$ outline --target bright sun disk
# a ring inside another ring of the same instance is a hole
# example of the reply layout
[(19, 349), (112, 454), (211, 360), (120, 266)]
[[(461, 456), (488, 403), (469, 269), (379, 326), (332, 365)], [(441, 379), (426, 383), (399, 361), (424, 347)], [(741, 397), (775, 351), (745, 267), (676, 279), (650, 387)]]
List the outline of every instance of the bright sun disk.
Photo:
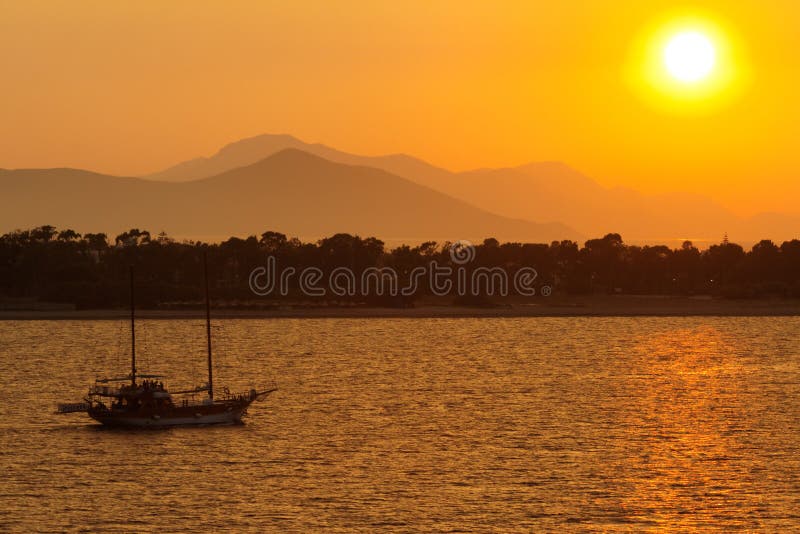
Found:
[(666, 68), (670, 75), (681, 82), (690, 83), (697, 82), (707, 77), (713, 71), (716, 60), (716, 50), (710, 39), (701, 33), (694, 31), (686, 31), (673, 36), (669, 41), (663, 51), (663, 57)]

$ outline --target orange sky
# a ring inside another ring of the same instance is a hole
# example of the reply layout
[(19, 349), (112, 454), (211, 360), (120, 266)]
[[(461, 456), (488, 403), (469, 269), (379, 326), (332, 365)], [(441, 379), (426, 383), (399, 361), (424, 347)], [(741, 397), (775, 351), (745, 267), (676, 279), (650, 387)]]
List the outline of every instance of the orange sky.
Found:
[[(771, 210), (800, 212), (794, 205), (800, 193), (795, 162), (800, 136), (800, 3), (795, 0), (741, 0), (694, 2), (619, 0), (475, 2), (452, 0), (417, 1), (163, 2), (5, 0), (0, 5), (0, 168), (70, 166), (120, 174), (148, 173), (188, 158), (210, 154), (228, 142), (261, 133), (288, 133), (362, 155), (404, 151), (450, 169), (513, 165), (535, 160), (562, 160), (607, 185), (627, 185), (643, 191), (684, 190), (710, 194), (742, 214)], [(663, 20), (682, 12), (702, 12), (737, 45), (735, 66), (747, 70), (749, 82), (733, 96), (704, 107), (702, 113), (679, 113), (632, 86), (624, 73), (637, 52), (634, 43)]]

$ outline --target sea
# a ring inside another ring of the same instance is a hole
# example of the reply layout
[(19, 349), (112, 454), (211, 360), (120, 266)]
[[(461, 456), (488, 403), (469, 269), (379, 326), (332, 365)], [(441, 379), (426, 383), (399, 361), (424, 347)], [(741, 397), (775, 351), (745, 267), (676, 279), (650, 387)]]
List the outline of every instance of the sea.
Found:
[[(275, 384), (278, 390), (250, 408), (243, 425), (131, 430), (103, 428), (83, 414), (56, 415), (57, 402), (80, 402), (96, 377), (126, 375), (130, 365), (130, 324), (120, 320), (0, 321), (0, 532), (80, 532), (486, 532), (799, 531), (800, 522), (800, 317), (564, 317), (560, 318), (225, 319), (213, 321), (214, 388), (238, 391)], [(195, 386), (206, 382), (205, 332), (203, 320), (158, 319), (137, 321), (137, 368), (159, 375), (170, 390)]]

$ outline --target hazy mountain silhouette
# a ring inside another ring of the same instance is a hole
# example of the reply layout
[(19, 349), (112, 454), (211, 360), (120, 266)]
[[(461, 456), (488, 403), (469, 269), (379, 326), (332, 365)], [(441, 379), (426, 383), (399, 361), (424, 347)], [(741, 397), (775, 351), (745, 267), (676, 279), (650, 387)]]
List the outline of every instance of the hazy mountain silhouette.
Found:
[(324, 158), (330, 161), (350, 165), (374, 167), (423, 184), (451, 175), (449, 171), (436, 167), (416, 158), (403, 154), (397, 154), (381, 156), (361, 156), (343, 152), (319, 143), (307, 143), (289, 135), (279, 135), (265, 134), (228, 144), (211, 157), (202, 157), (180, 163), (165, 170), (144, 177), (149, 179), (178, 182), (187, 181), (210, 177), (240, 167), (250, 165), (284, 149), (293, 148)]
[(213, 236), (248, 235), (270, 229), (306, 238), (313, 238), (344, 232), (412, 242), (430, 239), (475, 239), (492, 236), (502, 239), (547, 242), (553, 239), (580, 238), (580, 234), (559, 223), (540, 224), (498, 216), (441, 193), (380, 169), (335, 163), (296, 149), (286, 149), (250, 165), (233, 169), (209, 178), (180, 183), (108, 176), (74, 169), (0, 171), (0, 195), (3, 205), (0, 211), (0, 231), (50, 224), (77, 230), (117, 232), (135, 227), (182, 236)]
[(556, 214), (560, 220), (566, 221), (580, 231), (592, 235), (599, 235), (609, 232), (619, 232), (628, 240), (652, 242), (663, 242), (674, 239), (689, 238), (719, 240), (725, 232), (735, 235), (742, 229), (742, 220), (702, 195), (672, 194), (648, 196), (626, 188), (605, 188), (566, 165), (554, 162), (531, 163), (517, 168), (479, 170), (455, 174), (431, 185), (440, 191), (450, 191), (457, 197), (469, 202), (478, 202), (486, 209), (514, 217), (547, 219)]
[[(185, 236), (217, 236), (255, 232), (270, 227), (304, 236), (317, 236), (339, 231), (370, 233), (389, 239), (474, 238), (492, 234), (500, 238), (545, 241), (558, 238), (619, 232), (629, 242), (671, 243), (687, 238), (699, 244), (719, 241), (724, 234), (745, 243), (768, 237), (777, 241), (800, 235), (800, 216), (770, 213), (742, 219), (703, 195), (674, 193), (648, 196), (627, 188), (606, 188), (561, 162), (538, 162), (511, 168), (451, 172), (407, 155), (362, 156), (345, 153), (321, 144), (310, 144), (288, 135), (263, 135), (229, 144), (212, 157), (194, 159), (149, 176), (147, 180), (114, 177), (68, 169), (0, 171), (0, 191), (4, 203), (0, 223), (6, 229), (43, 224), (69, 225), (90, 230), (143, 226)], [(298, 149), (330, 161), (297, 157), (293, 165), (259, 164), (285, 149)], [(222, 184), (211, 194), (208, 185), (192, 184), (212, 177), (242, 180), (240, 172), (245, 172), (251, 182), (228, 190)], [(210, 209), (220, 201), (243, 206), (218, 208), (219, 217)], [(563, 221), (569, 228), (559, 224), (538, 225), (522, 221)], [(89, 219), (100, 223), (84, 226)], [(235, 189), (247, 188), (252, 194)]]
[(787, 215), (764, 214), (751, 218), (741, 218), (706, 196), (687, 193), (671, 193), (646, 195), (629, 188), (605, 188), (561, 162), (530, 163), (516, 168), (480, 170), (455, 174), (430, 185), (436, 189), (449, 192), (458, 198), (475, 203), (485, 209), (511, 217), (547, 220), (555, 216), (580, 232), (590, 235), (600, 235), (610, 232), (620, 233), (629, 241), (666, 243), (689, 238), (699, 244), (706, 242), (719, 242), (726, 232), (734, 239), (748, 242), (768, 238), (780, 240), (793, 238), (800, 234), (800, 218)]
[[(774, 236), (773, 239), (778, 240), (800, 237), (800, 215), (777, 213), (761, 213), (746, 219), (745, 224), (751, 235)], [(783, 229), (781, 232), (776, 229)]]
[(703, 195), (680, 193), (646, 195), (629, 188), (607, 188), (560, 162), (538, 162), (511, 168), (485, 169), (456, 173), (439, 168), (408, 155), (362, 156), (345, 153), (321, 144), (309, 144), (289, 135), (262, 135), (229, 144), (211, 158), (200, 158), (180, 164), (148, 177), (173, 181), (191, 180), (205, 177), (241, 166), (248, 165), (284, 148), (297, 148), (332, 161), (378, 168), (436, 190), (484, 209), (507, 217), (536, 221), (561, 221), (584, 235), (601, 235), (607, 232), (620, 232), (626, 240), (636, 242), (673, 242), (688, 238), (699, 243), (718, 242), (725, 233), (745, 243), (767, 237), (778, 240), (796, 237), (800, 232), (800, 217), (780, 214), (762, 214), (752, 218), (741, 218)]

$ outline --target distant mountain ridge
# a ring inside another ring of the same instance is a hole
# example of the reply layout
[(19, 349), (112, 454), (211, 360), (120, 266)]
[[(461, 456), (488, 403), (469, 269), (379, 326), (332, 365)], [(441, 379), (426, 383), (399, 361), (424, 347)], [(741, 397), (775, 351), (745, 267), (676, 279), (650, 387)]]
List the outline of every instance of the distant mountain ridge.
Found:
[(232, 169), (208, 178), (184, 182), (169, 182), (110, 176), (73, 169), (18, 170), (0, 172), (0, 231), (50, 224), (83, 232), (92, 231), (118, 232), (135, 227), (182, 236), (235, 235), (244, 236), (272, 230), (306, 238), (316, 238), (342, 232), (418, 242), (429, 239), (478, 239), (490, 236), (511, 240), (540, 241), (581, 237), (579, 233), (559, 223), (537, 223), (498, 216), (380, 169), (335, 163), (297, 149), (284, 149), (252, 164)]
[(561, 162), (538, 162), (507, 168), (452, 172), (407, 155), (361, 156), (350, 154), (319, 144), (306, 143), (292, 136), (264, 134), (226, 145), (214, 156), (187, 161), (146, 178), (173, 181), (193, 180), (254, 162), (282, 148), (297, 148), (335, 162), (379, 168), (505, 217), (537, 221), (561, 221), (584, 235), (602, 235), (608, 232), (620, 232), (627, 241), (674, 244), (684, 239), (693, 240), (701, 244), (720, 241), (725, 234), (744, 242), (751, 242), (762, 238), (789, 239), (800, 235), (800, 216), (781, 214), (761, 214), (748, 218), (739, 217), (706, 196), (684, 193), (646, 195), (629, 188), (606, 188)]
[(478, 239), (489, 236), (511, 240), (548, 242), (554, 239), (579, 239), (619, 232), (627, 242), (677, 244), (687, 238), (702, 246), (721, 241), (723, 235), (747, 245), (766, 237), (778, 242), (800, 236), (800, 216), (768, 213), (742, 219), (703, 195), (675, 193), (648, 196), (629, 188), (606, 188), (561, 162), (538, 162), (507, 168), (452, 172), (408, 155), (359, 156), (322, 145), (306, 143), (290, 135), (262, 135), (228, 144), (213, 156), (190, 160), (142, 178), (122, 178), (73, 169), (0, 170), (0, 231), (46, 224), (72, 227), (79, 231), (120, 231), (136, 226), (186, 237), (245, 235), (271, 229), (303, 237), (319, 237), (340, 231), (367, 234), (393, 241), (413, 242), (430, 239)]
[(284, 149), (297, 149), (337, 163), (378, 168), (405, 178), (413, 176), (423, 181), (445, 176), (450, 174), (448, 170), (441, 169), (419, 159), (403, 154), (396, 154), (381, 156), (362, 156), (346, 153), (319, 143), (306, 143), (291, 135), (279, 134), (264, 134), (228, 144), (211, 157), (201, 157), (186, 161), (159, 172), (144, 176), (144, 178), (163, 181), (181, 182), (205, 178), (230, 170), (252, 164)]

